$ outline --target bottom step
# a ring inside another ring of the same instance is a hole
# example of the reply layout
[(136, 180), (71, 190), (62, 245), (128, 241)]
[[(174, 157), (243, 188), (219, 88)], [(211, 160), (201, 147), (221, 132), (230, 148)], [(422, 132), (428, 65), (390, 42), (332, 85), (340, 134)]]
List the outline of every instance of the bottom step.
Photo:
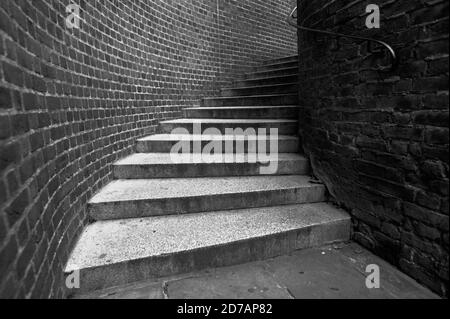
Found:
[(79, 294), (91, 291), (138, 281), (189, 272), (206, 268), (226, 266), (279, 256), (301, 249), (350, 239), (350, 217), (344, 212), (325, 203), (319, 203), (226, 211), (195, 214), (97, 222), (88, 226), (74, 250), (66, 268), (66, 275), (79, 270), (80, 280), (80, 288), (74, 293)]

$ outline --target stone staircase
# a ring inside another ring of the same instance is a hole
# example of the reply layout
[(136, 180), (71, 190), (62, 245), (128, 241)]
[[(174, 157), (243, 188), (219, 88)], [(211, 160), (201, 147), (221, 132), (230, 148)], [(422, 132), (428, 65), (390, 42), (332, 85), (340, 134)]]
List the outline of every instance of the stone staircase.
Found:
[[(324, 185), (313, 182), (308, 175), (309, 171), (308, 160), (300, 154), (297, 123), (298, 111), (297, 57), (288, 57), (265, 62), (236, 80), (233, 87), (222, 89), (222, 97), (204, 98), (201, 107), (185, 109), (185, 118), (161, 122), (159, 134), (137, 140), (137, 153), (115, 163), (114, 168), (115, 180), (93, 197), (89, 204), (89, 213), (94, 222), (86, 228), (72, 254), (66, 268), (67, 275), (79, 271), (81, 284), (78, 294), (133, 282), (188, 272), (211, 267), (219, 267), (288, 254), (295, 250), (348, 240), (350, 233), (350, 219), (347, 214), (326, 203), (326, 190)], [(229, 128), (278, 129), (278, 136), (268, 135), (260, 139), (256, 145), (246, 141), (239, 152), (229, 149), (230, 141), (241, 143), (250, 138), (242, 134), (229, 134)], [(264, 147), (268, 150), (276, 142), (279, 151), (255, 162), (250, 155)], [(198, 153), (212, 141), (219, 151), (206, 162)], [(182, 145), (190, 150), (189, 154), (170, 154), (174, 145)], [(265, 175), (261, 169), (269, 164), (275, 165), (277, 173)], [(200, 134), (207, 129), (213, 134)]]

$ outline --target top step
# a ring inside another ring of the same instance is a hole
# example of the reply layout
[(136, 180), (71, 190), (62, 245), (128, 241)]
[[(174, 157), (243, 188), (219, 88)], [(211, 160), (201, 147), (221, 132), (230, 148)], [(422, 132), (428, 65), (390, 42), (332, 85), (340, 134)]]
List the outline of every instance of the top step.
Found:
[(277, 58), (273, 59), (265, 60), (260, 64), (262, 65), (267, 65), (280, 63), (291, 62), (298, 62), (298, 55), (293, 55), (295, 56), (290, 56)]

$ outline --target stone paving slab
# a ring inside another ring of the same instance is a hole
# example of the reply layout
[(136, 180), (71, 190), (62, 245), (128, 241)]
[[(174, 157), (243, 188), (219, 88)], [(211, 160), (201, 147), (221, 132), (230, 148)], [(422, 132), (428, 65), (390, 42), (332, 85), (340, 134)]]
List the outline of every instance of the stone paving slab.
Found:
[(146, 282), (142, 283), (136, 283), (120, 287), (117, 287), (106, 289), (89, 294), (81, 296), (74, 296), (73, 299), (166, 299), (166, 295), (164, 293), (163, 286), (163, 282)]
[[(134, 284), (110, 289), (93, 293), (79, 298), (148, 299), (162, 298), (169, 299), (205, 299), (214, 298), (241, 299), (245, 298), (254, 299), (262, 298), (275, 299), (383, 299), (435, 299), (439, 297), (378, 257), (374, 255), (355, 243), (347, 243), (298, 251), (288, 256), (236, 266), (213, 269), (166, 278), (160, 280)], [(368, 264), (376, 264), (381, 268), (380, 289), (369, 289), (365, 287), (366, 274), (365, 269)]]
[[(355, 244), (341, 244), (319, 249), (314, 249), (299, 251), (290, 256), (286, 256), (267, 261), (268, 269), (274, 276), (278, 282), (285, 286), (294, 297), (300, 299), (402, 299), (418, 299), (435, 297), (432, 293), (425, 289), (416, 282), (373, 254)], [(368, 273), (365, 272), (367, 265), (378, 265), (380, 269), (380, 289), (368, 289), (365, 284)]]
[(241, 266), (213, 269), (205, 273), (201, 276), (177, 280), (166, 283), (166, 287), (167, 295), (173, 299), (188, 299), (192, 298), (207, 299), (225, 299), (231, 296), (235, 299), (291, 299), (293, 298), (285, 288), (278, 283), (271, 273), (266, 270), (264, 263), (258, 262)]

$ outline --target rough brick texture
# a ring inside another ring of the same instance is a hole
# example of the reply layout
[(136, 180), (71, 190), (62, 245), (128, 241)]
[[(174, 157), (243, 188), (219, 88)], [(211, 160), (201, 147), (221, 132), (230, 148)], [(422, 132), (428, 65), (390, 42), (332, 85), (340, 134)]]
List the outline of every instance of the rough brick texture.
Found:
[[(300, 22), (310, 27), (377, 38), (393, 45), (400, 56), (400, 67), (394, 72), (383, 72), (389, 64), (386, 54), (375, 45), (371, 48), (365, 43), (344, 39), (337, 40), (330, 37), (299, 32), (301, 123), (301, 133), (305, 150), (311, 158), (315, 174), (326, 183), (337, 202), (349, 209), (354, 219), (354, 239), (383, 257), (419, 281), (442, 295), (448, 295), (449, 236), (448, 201), (449, 146), (448, 53), (448, 0), (411, 0), (405, 1), (383, 0), (359, 1), (329, 0), (300, 1)], [(366, 29), (366, 6), (373, 3), (381, 7), (381, 29)]]
[(175, 1), (117, 0), (73, 1), (81, 5), (81, 29), (67, 29), (65, 8), (69, 1), (47, 0), (0, 0), (0, 296), (4, 298), (30, 297), (34, 298), (63, 297), (62, 271), (70, 251), (87, 221), (86, 201), (111, 179), (111, 163), (133, 151), (135, 139), (153, 132), (159, 120), (179, 117), (181, 108), (197, 104), (201, 96), (214, 95), (222, 84), (230, 79), (239, 66), (255, 64), (264, 59), (296, 54), (296, 32), (286, 27), (284, 19), (292, 3), (288, 1), (179, 0)]

